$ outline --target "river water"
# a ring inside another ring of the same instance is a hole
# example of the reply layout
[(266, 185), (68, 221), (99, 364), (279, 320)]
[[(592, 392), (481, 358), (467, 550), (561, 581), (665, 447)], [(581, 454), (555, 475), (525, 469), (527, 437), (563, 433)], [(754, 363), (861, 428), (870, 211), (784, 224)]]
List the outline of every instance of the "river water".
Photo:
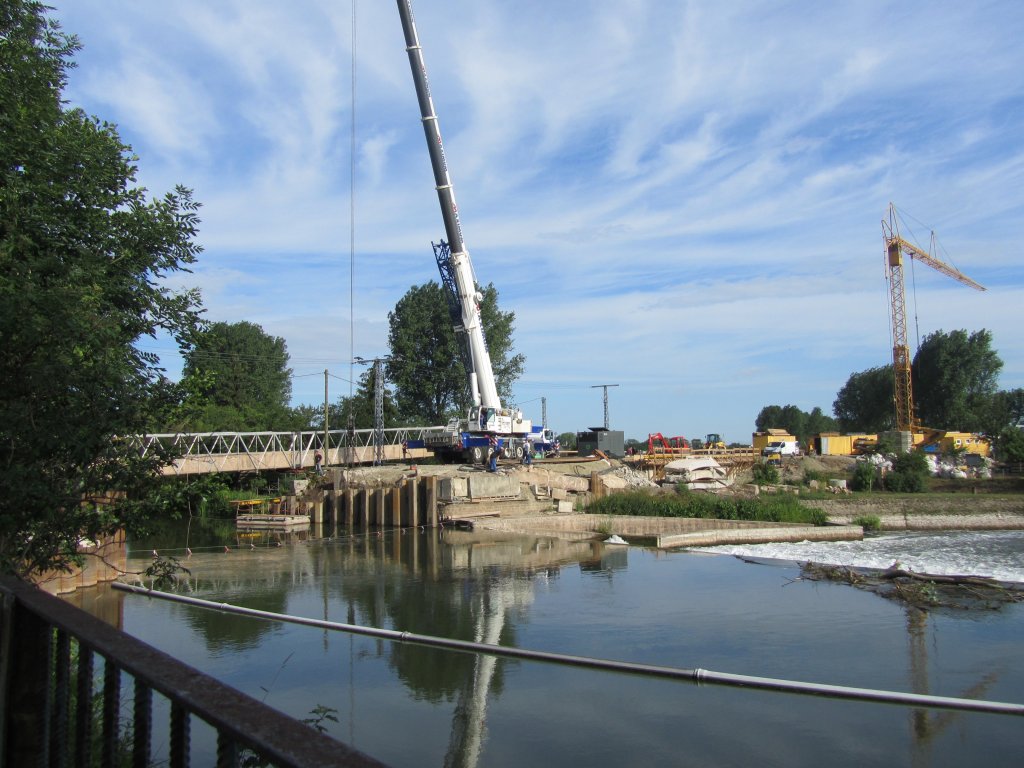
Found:
[[(154, 546), (182, 558), (190, 572), (186, 587), (194, 596), (287, 614), (568, 654), (829, 684), (1024, 703), (1024, 603), (993, 610), (922, 612), (848, 585), (801, 580), (793, 559), (827, 559), (793, 550), (743, 551), (742, 556), (782, 558), (754, 563), (725, 554), (650, 549), (534, 537), (445, 531), (400, 532), (319, 539), (303, 534), (250, 534), (192, 526), (188, 533), (192, 555), (184, 556), (184, 531), (138, 543), (129, 565), (142, 571)], [(1024, 723), (1020, 717), (921, 709), (653, 679), (524, 661), (503, 660), (258, 620), (98, 588), (80, 592), (75, 601), (119, 622), (126, 631), (278, 709), (304, 719), (317, 707), (329, 708), (339, 722), (324, 722), (331, 734), (393, 766), (708, 766), (1019, 765), (1024, 751)], [(931, 534), (931, 542), (904, 534), (870, 539), (859, 556), (829, 544), (842, 564), (864, 564), (857, 557), (912, 565), (913, 552), (947, 551), (953, 572), (963, 570), (960, 552), (972, 547), (990, 555), (997, 548), (986, 534)], [(996, 567), (1003, 578), (1023, 573), (1024, 538), (1010, 536), (1001, 545), (1010, 553)], [(193, 765), (212, 764), (212, 739), (196, 726)]]

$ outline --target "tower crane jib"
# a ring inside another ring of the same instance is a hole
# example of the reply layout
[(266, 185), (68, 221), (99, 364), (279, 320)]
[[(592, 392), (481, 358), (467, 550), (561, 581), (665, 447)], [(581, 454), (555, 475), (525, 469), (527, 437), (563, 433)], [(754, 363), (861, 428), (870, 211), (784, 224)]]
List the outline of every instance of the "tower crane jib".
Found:
[(911, 431), (918, 426), (914, 417), (910, 351), (907, 340), (905, 295), (903, 261), (904, 255), (922, 263), (974, 289), (984, 291), (985, 288), (953, 267), (905, 240), (900, 234), (896, 209), (890, 202), (888, 220), (883, 219), (882, 224), (886, 258), (886, 272), (890, 294), (893, 348), (894, 397), (897, 431)]

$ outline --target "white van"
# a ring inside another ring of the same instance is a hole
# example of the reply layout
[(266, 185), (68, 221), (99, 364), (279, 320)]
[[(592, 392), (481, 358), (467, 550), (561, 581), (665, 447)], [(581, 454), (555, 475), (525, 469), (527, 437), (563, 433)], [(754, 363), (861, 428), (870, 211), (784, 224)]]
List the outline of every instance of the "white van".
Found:
[(773, 454), (777, 454), (781, 456), (787, 455), (791, 455), (795, 456), (800, 455), (800, 449), (797, 441), (773, 441), (768, 443), (762, 451), (762, 456), (768, 456)]

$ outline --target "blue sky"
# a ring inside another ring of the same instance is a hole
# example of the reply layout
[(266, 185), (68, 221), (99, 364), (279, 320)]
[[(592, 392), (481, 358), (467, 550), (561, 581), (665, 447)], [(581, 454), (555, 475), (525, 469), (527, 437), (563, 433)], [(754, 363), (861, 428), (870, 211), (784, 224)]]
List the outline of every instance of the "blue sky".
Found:
[[(526, 356), (526, 372), (514, 388), (516, 400), (537, 422), (546, 397), (549, 425), (561, 433), (603, 424), (602, 384), (609, 384), (610, 426), (631, 436), (721, 433), (730, 441), (748, 441), (761, 406), (790, 404), (827, 411), (850, 373), (891, 361), (881, 222), (892, 200), (911, 227), (902, 234), (926, 249), (933, 228), (945, 259), (989, 289), (980, 294), (922, 266), (907, 272), (909, 337), (950, 329), (989, 329), (1004, 363), (1000, 387), (1024, 387), (1024, 271), (1020, 260), (1024, 189), (1024, 6), (1017, 2), (756, 2), (419, 0), (416, 18), (465, 235), (479, 280), (497, 286), (501, 308), (516, 312), (515, 347)], [(286, 340), (294, 373), (294, 402), (323, 403), (323, 369), (331, 370), (331, 399), (349, 392), (350, 357), (386, 354), (387, 314), (411, 286), (438, 279), (430, 245), (444, 234), (395, 2), (358, 2), (355, 17), (355, 194), (352, 198), (352, 5), (334, 0), (173, 0), (52, 0), (56, 18), (84, 44), (65, 97), (114, 124), (139, 156), (139, 182), (158, 195), (184, 183), (202, 204), (201, 263), (179, 285), (200, 287), (210, 320), (251, 321)]]

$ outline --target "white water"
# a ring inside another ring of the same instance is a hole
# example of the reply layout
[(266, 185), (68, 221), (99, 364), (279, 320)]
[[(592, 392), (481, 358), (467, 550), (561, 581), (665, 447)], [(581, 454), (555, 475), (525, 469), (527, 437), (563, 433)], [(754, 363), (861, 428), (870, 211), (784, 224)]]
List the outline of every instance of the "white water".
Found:
[(883, 534), (867, 537), (863, 541), (777, 543), (753, 545), (732, 545), (700, 548), (701, 552), (711, 552), (748, 557), (885, 569), (898, 562), (902, 568), (928, 574), (986, 576), (1000, 581), (1024, 583), (1024, 531), (957, 531), (953, 532), (916, 532)]

